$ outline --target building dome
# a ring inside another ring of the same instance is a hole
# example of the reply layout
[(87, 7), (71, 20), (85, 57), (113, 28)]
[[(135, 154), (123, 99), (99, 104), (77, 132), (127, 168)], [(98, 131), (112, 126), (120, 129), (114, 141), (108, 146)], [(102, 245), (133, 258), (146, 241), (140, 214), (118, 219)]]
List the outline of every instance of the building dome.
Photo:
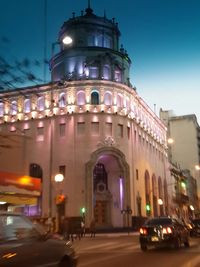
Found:
[[(123, 48), (123, 46), (119, 47), (119, 42), (120, 32), (117, 24), (114, 19), (107, 19), (106, 16), (100, 17), (94, 14), (89, 5), (85, 10), (85, 14), (81, 11), (81, 16), (76, 16), (73, 12), (73, 17), (66, 21), (62, 26), (59, 33), (58, 40), (56, 44), (60, 44), (60, 52), (52, 57), (50, 63), (50, 67), (53, 81), (66, 80), (86, 80), (84, 79), (107, 80), (130, 85), (129, 78), (129, 72), (131, 61), (127, 53)], [(63, 41), (67, 36), (68, 42), (64, 44)]]

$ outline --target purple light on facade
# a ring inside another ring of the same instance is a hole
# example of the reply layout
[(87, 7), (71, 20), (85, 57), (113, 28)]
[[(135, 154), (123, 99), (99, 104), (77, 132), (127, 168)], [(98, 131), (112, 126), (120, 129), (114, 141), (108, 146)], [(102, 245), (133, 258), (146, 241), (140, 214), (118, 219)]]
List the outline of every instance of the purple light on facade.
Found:
[(120, 195), (120, 208), (122, 211), (123, 207), (123, 199), (124, 195), (123, 188), (123, 178), (120, 177), (119, 179), (119, 183)]

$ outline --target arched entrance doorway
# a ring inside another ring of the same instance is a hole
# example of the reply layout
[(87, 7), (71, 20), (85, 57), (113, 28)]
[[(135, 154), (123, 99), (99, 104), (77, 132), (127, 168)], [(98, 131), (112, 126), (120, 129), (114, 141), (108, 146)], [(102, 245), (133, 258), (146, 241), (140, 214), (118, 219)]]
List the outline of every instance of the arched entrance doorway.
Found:
[(87, 216), (86, 220), (88, 225), (92, 218), (94, 218), (96, 222), (96, 226), (99, 228), (123, 227), (125, 223), (121, 211), (123, 209), (128, 205), (130, 206), (130, 194), (129, 167), (126, 161), (123, 153), (119, 150), (113, 147), (103, 147), (94, 152), (91, 156), (91, 160), (86, 164), (86, 198)]

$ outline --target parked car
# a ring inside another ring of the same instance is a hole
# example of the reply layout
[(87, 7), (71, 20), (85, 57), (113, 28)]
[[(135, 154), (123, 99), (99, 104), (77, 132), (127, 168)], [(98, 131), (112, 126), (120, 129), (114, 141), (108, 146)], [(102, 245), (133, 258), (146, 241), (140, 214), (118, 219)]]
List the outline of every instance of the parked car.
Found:
[(145, 223), (140, 229), (140, 234), (139, 238), (141, 250), (145, 251), (151, 246), (157, 247), (162, 246), (170, 246), (178, 249), (183, 243), (185, 247), (189, 247), (189, 232), (183, 222), (173, 218), (169, 217), (153, 217), (155, 218), (148, 219)]
[(62, 237), (58, 235), (49, 234), (45, 231), (43, 227), (33, 223), (26, 217), (22, 215), (13, 213), (1, 212), (0, 215), (0, 266), (9, 267), (17, 267), (21, 266), (36, 267), (77, 267), (77, 256), (71, 242), (69, 241), (64, 241)]
[(192, 230), (191, 228), (190, 235), (193, 236), (200, 236), (200, 219), (195, 219), (191, 220)]

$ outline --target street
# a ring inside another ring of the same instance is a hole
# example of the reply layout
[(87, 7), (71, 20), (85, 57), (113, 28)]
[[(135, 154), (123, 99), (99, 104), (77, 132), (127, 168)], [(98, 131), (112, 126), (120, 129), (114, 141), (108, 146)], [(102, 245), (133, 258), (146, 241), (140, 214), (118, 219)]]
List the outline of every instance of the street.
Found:
[(140, 267), (200, 267), (200, 238), (191, 238), (190, 243), (190, 248), (181, 247), (181, 250), (167, 249), (150, 249), (146, 252), (141, 252), (139, 244), (137, 235), (129, 234), (97, 234), (95, 238), (91, 238), (87, 236), (80, 240), (75, 240), (74, 245), (79, 256), (79, 262), (78, 267), (124, 267), (131, 267), (135, 266)]

